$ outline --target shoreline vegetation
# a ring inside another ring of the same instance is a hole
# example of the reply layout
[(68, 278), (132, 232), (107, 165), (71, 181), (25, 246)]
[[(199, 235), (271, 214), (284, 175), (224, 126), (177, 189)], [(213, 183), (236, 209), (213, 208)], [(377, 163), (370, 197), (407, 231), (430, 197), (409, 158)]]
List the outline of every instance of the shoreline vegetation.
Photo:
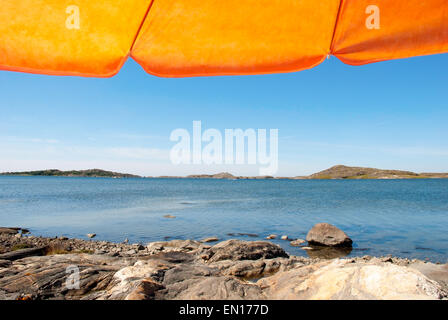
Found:
[(128, 174), (124, 173), (120, 173), (98, 169), (78, 170), (62, 171), (55, 169), (49, 169), (47, 170), (30, 171), (16, 172), (8, 172), (0, 173), (0, 175), (14, 176), (42, 176), (65, 177), (97, 177), (120, 178), (142, 178), (137, 175)]
[(409, 171), (395, 170), (390, 170), (362, 167), (353, 167), (342, 165), (337, 165), (328, 169), (306, 176), (283, 177), (265, 176), (236, 176), (226, 172), (214, 174), (197, 174), (185, 176), (158, 176), (146, 177), (124, 173), (120, 173), (98, 169), (62, 171), (55, 169), (33, 171), (13, 172), (6, 172), (0, 173), (0, 176), (44, 176), (67, 177), (96, 177), (119, 178), (142, 178), (189, 179), (217, 179), (240, 180), (262, 179), (285, 180), (308, 180), (333, 179), (344, 180), (367, 179), (439, 179), (448, 178), (448, 173), (417, 173)]
[[(253, 300), (338, 299), (342, 300), (363, 299), (448, 299), (448, 264), (439, 264), (421, 260), (392, 257), (348, 257), (325, 258), (292, 256), (278, 245), (268, 241), (245, 241), (233, 239), (220, 242), (218, 238), (212, 237), (200, 241), (192, 240), (177, 240), (130, 244), (126, 241), (119, 243), (92, 240), (72, 239), (62, 236), (50, 238), (31, 235), (28, 229), (17, 228), (0, 228), (0, 300), (42, 300), (49, 299), (72, 300)], [(329, 224), (316, 224), (307, 235), (307, 246), (327, 244), (326, 248), (335, 250), (351, 246), (351, 241), (343, 231)], [(68, 287), (66, 282), (73, 279), (73, 270), (79, 271), (79, 286)], [(86, 236), (91, 239), (93, 233)]]

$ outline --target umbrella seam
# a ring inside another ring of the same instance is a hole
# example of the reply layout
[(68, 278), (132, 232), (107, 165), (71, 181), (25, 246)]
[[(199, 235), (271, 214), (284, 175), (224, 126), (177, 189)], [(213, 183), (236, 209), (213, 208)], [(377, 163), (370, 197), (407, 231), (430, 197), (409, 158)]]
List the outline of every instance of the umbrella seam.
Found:
[(156, 0), (151, 0), (151, 1), (142, 20), (133, 40), (133, 41), (127, 55), (127, 59), (130, 56), (136, 42), (143, 26), (152, 7), (152, 6)]
[(337, 28), (342, 12), (342, 8), (345, 3), (345, 0), (340, 0), (335, 22), (334, 27), (333, 33), (330, 45), (330, 49), (328, 54), (331, 55), (333, 54), (334, 44), (336, 33)]

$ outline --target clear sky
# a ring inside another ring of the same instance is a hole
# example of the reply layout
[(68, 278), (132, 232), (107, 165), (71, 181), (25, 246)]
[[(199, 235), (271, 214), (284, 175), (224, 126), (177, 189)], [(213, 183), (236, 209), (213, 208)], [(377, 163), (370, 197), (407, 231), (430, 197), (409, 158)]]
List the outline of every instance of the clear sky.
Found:
[(169, 159), (169, 151), (175, 143), (169, 140), (170, 132), (178, 127), (192, 131), (192, 120), (200, 120), (204, 129), (251, 128), (279, 129), (279, 177), (309, 174), (339, 164), (418, 171), (448, 171), (448, 54), (384, 62), (356, 67), (343, 64), (333, 56), (314, 69), (294, 73), (270, 75), (210, 77), (171, 79), (159, 78), (146, 73), (130, 58), (117, 76), (106, 79), (46, 76), (0, 71), (0, 171), (13, 171), (55, 168), (62, 169), (79, 169), (96, 168), (147, 175), (179, 175), (195, 173), (214, 173), (226, 170), (236, 174), (257, 174), (257, 166), (241, 166), (172, 165)]

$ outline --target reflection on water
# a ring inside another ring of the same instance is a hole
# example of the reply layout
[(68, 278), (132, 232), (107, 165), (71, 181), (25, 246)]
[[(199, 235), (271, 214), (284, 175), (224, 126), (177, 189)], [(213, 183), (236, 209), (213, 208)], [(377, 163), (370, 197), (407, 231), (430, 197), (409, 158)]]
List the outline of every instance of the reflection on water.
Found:
[(314, 246), (309, 250), (305, 250), (308, 256), (311, 258), (329, 259), (340, 258), (347, 256), (352, 252), (352, 248), (350, 247), (326, 247)]
[[(347, 233), (354, 242), (353, 251), (345, 253), (350, 256), (369, 255), (389, 255), (422, 259), (429, 258), (434, 261), (446, 262), (448, 255), (448, 179), (382, 180), (240, 180), (233, 181), (210, 179), (127, 179), (40, 177), (13, 177), (1, 176), (0, 181), (0, 226), (21, 226), (29, 229), (34, 235), (79, 237), (86, 238), (86, 233), (97, 233), (96, 239), (120, 242), (127, 238), (131, 243), (157, 241), (165, 239), (202, 239), (208, 237), (217, 237), (221, 240), (236, 238), (247, 240), (263, 240), (271, 233), (279, 236), (273, 241), (292, 255), (315, 255), (336, 256), (334, 252), (311, 251), (307, 253), (302, 248), (289, 246), (289, 241), (280, 240), (280, 235), (287, 235), (290, 239), (305, 238), (308, 231), (316, 223), (325, 222), (333, 224)], [(176, 218), (168, 219), (163, 216), (172, 216)]]

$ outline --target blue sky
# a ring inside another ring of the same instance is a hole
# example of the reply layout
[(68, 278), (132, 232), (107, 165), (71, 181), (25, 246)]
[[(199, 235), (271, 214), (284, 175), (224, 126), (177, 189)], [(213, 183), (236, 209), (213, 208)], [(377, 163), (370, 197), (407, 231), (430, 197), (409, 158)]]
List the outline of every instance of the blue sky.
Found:
[(151, 76), (130, 58), (118, 75), (107, 79), (47, 76), (0, 71), (0, 171), (30, 170), (51, 168), (68, 169), (97, 168), (148, 175), (165, 175), (219, 172), (225, 170), (237, 174), (257, 174), (258, 166), (172, 165), (168, 157), (169, 151), (175, 143), (169, 140), (170, 132), (178, 127), (192, 131), (192, 120), (201, 120), (204, 129), (249, 128), (279, 129), (279, 176), (303, 175), (319, 171), (336, 164), (341, 164), (418, 171), (448, 171), (448, 54), (384, 62), (356, 67), (345, 65), (333, 56), (312, 70), (286, 74), (168, 79)]

